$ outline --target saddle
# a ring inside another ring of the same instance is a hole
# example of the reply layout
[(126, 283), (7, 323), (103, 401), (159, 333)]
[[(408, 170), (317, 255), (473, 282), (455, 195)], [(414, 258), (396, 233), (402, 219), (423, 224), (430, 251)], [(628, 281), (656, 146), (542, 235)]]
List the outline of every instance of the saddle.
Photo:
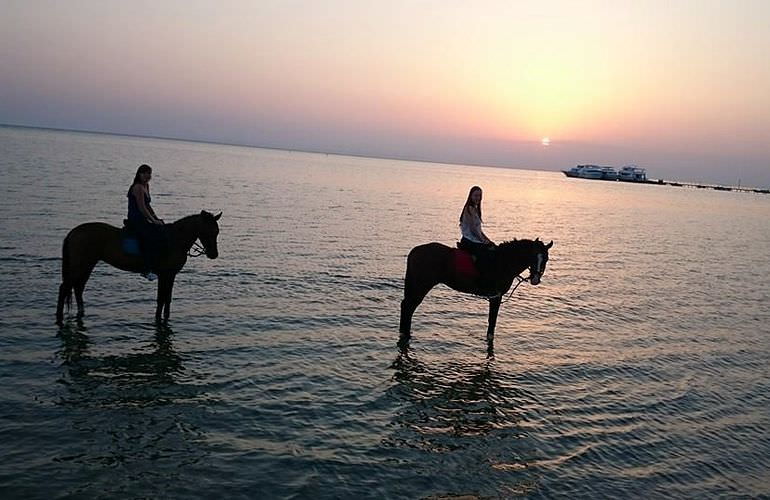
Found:
[(120, 237), (122, 251), (128, 255), (140, 256), (141, 254), (138, 237), (135, 230), (132, 227), (128, 220), (129, 219), (124, 219)]
[[(139, 231), (128, 219), (124, 219), (124, 227), (122, 228), (120, 237), (122, 250), (128, 255), (137, 256), (142, 256), (143, 251), (149, 253), (151, 261), (164, 258), (168, 253), (170, 249), (170, 244), (166, 226), (150, 226), (149, 230), (140, 235)], [(144, 239), (140, 243), (140, 237)]]
[(466, 250), (462, 249), (453, 249), (451, 258), (452, 266), (457, 273), (458, 274), (463, 275), (470, 279), (478, 279), (481, 275), (476, 265), (472, 254)]
[(482, 273), (478, 266), (477, 257), (473, 255), (470, 251), (460, 247), (460, 243), (458, 241), (458, 248), (452, 249), (451, 264), (456, 274), (463, 276), (467, 279), (476, 283), (477, 290), (475, 293), (481, 296), (491, 296), (495, 295), (495, 285), (494, 280), (489, 271)]

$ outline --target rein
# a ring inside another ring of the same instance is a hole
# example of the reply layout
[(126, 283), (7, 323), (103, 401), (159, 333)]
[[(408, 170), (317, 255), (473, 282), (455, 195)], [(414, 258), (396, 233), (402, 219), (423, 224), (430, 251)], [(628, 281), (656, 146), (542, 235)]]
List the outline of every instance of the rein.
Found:
[(503, 300), (501, 301), (501, 305), (506, 303), (512, 296), (513, 294), (522, 282), (527, 281), (530, 279), (528, 278), (522, 278), (520, 274), (514, 277), (519, 281), (512, 288), (510, 292), (507, 297)]
[[(510, 293), (508, 295), (505, 299), (501, 301), (501, 305), (509, 301), (514, 293), (521, 283), (525, 281), (529, 281), (532, 273), (530, 268), (530, 277), (524, 278), (521, 277), (521, 274), (516, 275), (514, 278), (519, 281), (510, 289)], [(503, 296), (506, 293), (504, 292), (489, 296), (480, 296), (483, 298), (490, 300)]]
[(187, 256), (192, 257), (198, 257), (205, 254), (205, 248), (196, 240), (193, 244), (190, 251), (187, 252)]
[[(518, 281), (511, 289), (508, 295), (505, 299), (501, 301), (501, 305), (506, 303), (512, 296), (521, 283), (525, 281), (529, 281), (529, 278), (522, 278), (520, 274), (514, 277)], [(491, 300), (502, 296), (505, 294), (502, 293), (489, 296), (479, 296), (479, 297), (487, 300)]]

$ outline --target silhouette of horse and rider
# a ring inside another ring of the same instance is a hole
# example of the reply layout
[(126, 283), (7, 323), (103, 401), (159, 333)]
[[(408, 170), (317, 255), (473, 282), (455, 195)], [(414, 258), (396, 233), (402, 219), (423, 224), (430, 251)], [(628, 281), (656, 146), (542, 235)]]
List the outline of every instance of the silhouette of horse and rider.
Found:
[(59, 290), (56, 313), (56, 323), (63, 324), (65, 304), (69, 307), (73, 290), (77, 304), (77, 319), (84, 315), (83, 292), (92, 271), (98, 262), (102, 261), (124, 271), (139, 273), (151, 280), (158, 278), (156, 322), (168, 321), (175, 277), (184, 266), (191, 249), (199, 240), (204, 254), (211, 259), (218, 258), (217, 237), (219, 232), (218, 221), (222, 213), (215, 215), (205, 211), (185, 217), (171, 224), (166, 224), (156, 216), (150, 205), (149, 184), (152, 169), (147, 165), (140, 165), (128, 195), (128, 218), (123, 229), (104, 223), (96, 222), (81, 224), (70, 231), (65, 238), (62, 247), (62, 280)]
[(529, 269), (528, 281), (533, 285), (539, 284), (546, 267), (553, 242), (546, 244), (539, 240), (513, 240), (496, 245), (483, 233), (481, 209), (482, 191), (480, 187), (472, 186), (460, 216), (460, 222), (462, 238), (455, 249), (435, 242), (414, 247), (408, 254), (404, 286), (404, 297), (401, 303), (399, 346), (407, 346), (411, 335), (411, 323), (414, 312), (431, 289), (440, 282), (457, 291), (483, 296), (489, 299), (489, 309), (487, 338), (491, 346), (502, 297), (511, 287), (514, 281), (525, 269)]
[(544, 244), (540, 239), (530, 240), (525, 239), (505, 242), (497, 246), (483, 277), (476, 268), (472, 267), (470, 255), (465, 250), (452, 248), (435, 242), (417, 246), (410, 251), (407, 258), (407, 267), (404, 282), (404, 297), (401, 303), (400, 325), (401, 343), (408, 342), (411, 335), (411, 323), (413, 314), (429, 291), (438, 284), (442, 283), (457, 291), (486, 297), (489, 301), (489, 314), (487, 336), (489, 340), (493, 337), (502, 297), (511, 287), (515, 278), (529, 268), (529, 277), (525, 279), (533, 285), (539, 284), (548, 262), (548, 251), (554, 243)]
[[(128, 194), (128, 218), (123, 229), (99, 221), (82, 224), (69, 231), (62, 245), (62, 280), (59, 290), (56, 313), (56, 324), (63, 324), (65, 304), (69, 307), (73, 290), (77, 303), (77, 319), (84, 315), (83, 293), (92, 271), (98, 262), (102, 261), (124, 271), (139, 273), (151, 280), (158, 279), (157, 300), (155, 322), (168, 322), (175, 278), (185, 264), (192, 248), (199, 241), (206, 256), (211, 259), (217, 258), (218, 221), (222, 214), (213, 215), (205, 210), (167, 225), (156, 216), (150, 204), (149, 186), (151, 167), (142, 164), (138, 170)], [(413, 314), (429, 291), (440, 282), (457, 291), (483, 296), (489, 299), (488, 340), (492, 340), (502, 297), (523, 271), (529, 269), (528, 281), (533, 285), (538, 285), (545, 270), (552, 242), (546, 244), (539, 240), (513, 240), (496, 245), (481, 231), (481, 189), (475, 185), (471, 190), (460, 217), (462, 237), (457, 249), (435, 242), (414, 247), (408, 254), (400, 316), (400, 345), (408, 344)]]

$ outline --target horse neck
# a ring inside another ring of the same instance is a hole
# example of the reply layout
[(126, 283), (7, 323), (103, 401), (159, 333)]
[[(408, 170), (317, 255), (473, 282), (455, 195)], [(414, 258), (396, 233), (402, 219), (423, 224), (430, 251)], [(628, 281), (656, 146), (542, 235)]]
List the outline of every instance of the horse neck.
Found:
[(499, 254), (498, 261), (509, 274), (510, 272), (511, 277), (518, 275), (528, 268), (533, 254), (532, 244), (530, 240), (518, 240), (501, 244), (498, 248)]
[(171, 224), (171, 228), (173, 232), (173, 236), (172, 240), (177, 245), (186, 253), (190, 250), (194, 243), (198, 239), (200, 232), (200, 215), (192, 215), (179, 220)]

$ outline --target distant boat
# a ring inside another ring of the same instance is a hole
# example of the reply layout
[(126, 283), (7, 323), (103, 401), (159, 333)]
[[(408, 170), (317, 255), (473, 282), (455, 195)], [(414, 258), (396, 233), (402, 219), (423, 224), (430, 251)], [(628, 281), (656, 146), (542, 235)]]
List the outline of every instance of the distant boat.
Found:
[(597, 166), (587, 166), (580, 171), (579, 178), (590, 179), (602, 179), (604, 175), (602, 168)]
[(622, 181), (631, 182), (647, 182), (646, 169), (633, 165), (628, 165), (621, 168), (618, 173), (618, 179)]
[(562, 170), (563, 173), (568, 177), (580, 177), (580, 173), (582, 169), (586, 167), (586, 165), (578, 165), (568, 170)]
[(611, 167), (600, 167), (602, 172), (602, 179), (605, 180), (618, 180), (619, 176), (618, 172), (613, 168)]
[(578, 165), (568, 170), (561, 170), (568, 177), (574, 177), (588, 179), (618, 180), (618, 173), (611, 167), (604, 167), (596, 165)]

